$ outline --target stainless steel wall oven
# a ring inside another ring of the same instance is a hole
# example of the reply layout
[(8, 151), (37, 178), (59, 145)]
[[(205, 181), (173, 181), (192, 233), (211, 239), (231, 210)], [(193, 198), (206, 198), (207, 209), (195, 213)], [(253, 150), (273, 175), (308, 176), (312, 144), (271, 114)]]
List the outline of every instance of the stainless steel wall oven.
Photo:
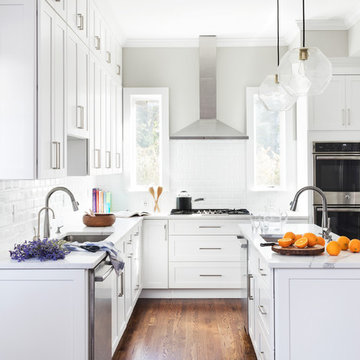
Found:
[[(314, 185), (320, 188), (324, 191), (328, 202), (329, 208), (330, 225), (333, 232), (353, 238), (359, 238), (360, 234), (360, 142), (313, 142), (313, 163)], [(314, 222), (319, 225), (321, 222), (321, 200), (318, 194), (314, 193), (313, 203), (314, 209)]]

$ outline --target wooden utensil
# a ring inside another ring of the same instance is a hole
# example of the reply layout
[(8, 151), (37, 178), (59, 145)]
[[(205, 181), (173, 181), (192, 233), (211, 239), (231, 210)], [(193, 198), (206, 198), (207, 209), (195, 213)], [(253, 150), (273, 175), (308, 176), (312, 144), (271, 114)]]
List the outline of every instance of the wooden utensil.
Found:
[(325, 247), (321, 245), (316, 245), (312, 247), (306, 248), (301, 249), (294, 246), (290, 246), (286, 248), (282, 248), (281, 246), (277, 245), (273, 245), (272, 248), (273, 251), (282, 255), (291, 255), (310, 256), (319, 255), (323, 253), (325, 249)]
[(155, 191), (153, 187), (149, 187), (148, 191), (149, 191), (153, 198), (155, 202), (155, 204), (154, 213), (156, 210), (156, 202)]
[(155, 212), (157, 207), (158, 212), (160, 212), (160, 209), (158, 203), (160, 197), (163, 191), (163, 187), (159, 186), (157, 189), (157, 198), (155, 204)]

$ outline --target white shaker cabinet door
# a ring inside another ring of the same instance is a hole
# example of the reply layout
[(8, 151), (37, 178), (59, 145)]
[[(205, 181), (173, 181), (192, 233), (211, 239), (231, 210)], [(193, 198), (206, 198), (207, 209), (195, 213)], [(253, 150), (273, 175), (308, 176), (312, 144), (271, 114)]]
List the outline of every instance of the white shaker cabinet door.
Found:
[(115, 82), (115, 105), (114, 103), (115, 109), (114, 127), (113, 136), (114, 136), (113, 141), (113, 165), (112, 163), (113, 172), (117, 174), (122, 173), (123, 169), (123, 133), (122, 100), (122, 86)]
[(63, 21), (46, 2), (41, 2), (41, 9), (39, 19), (39, 46), (38, 50), (39, 54), (38, 59), (39, 72), (38, 109), (38, 178), (51, 178), (66, 176), (66, 153), (65, 138), (66, 112), (65, 103), (66, 81), (65, 65), (66, 63), (66, 25)]
[(360, 75), (346, 76), (346, 117), (346, 124), (348, 130), (360, 130), (360, 103), (359, 99), (360, 89)]
[(67, 9), (67, 22), (74, 32), (88, 45), (89, 32), (88, 31), (88, 16), (89, 12), (88, 7), (88, 0), (68, 0)]
[(143, 266), (142, 272), (143, 280), (143, 289), (166, 289), (169, 287), (168, 282), (168, 249), (167, 220), (154, 220), (146, 221), (143, 222), (143, 258), (142, 262)]

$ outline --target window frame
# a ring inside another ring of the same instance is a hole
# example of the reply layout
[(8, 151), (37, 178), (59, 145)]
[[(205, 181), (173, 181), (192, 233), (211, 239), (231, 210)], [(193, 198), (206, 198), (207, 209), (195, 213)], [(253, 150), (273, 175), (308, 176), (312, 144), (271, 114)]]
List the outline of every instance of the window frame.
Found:
[(280, 112), (281, 135), (280, 172), (280, 186), (260, 186), (255, 184), (256, 175), (255, 162), (256, 149), (255, 138), (255, 125), (254, 118), (255, 114), (254, 107), (254, 96), (258, 95), (259, 87), (248, 87), (246, 90), (246, 105), (247, 127), (247, 131), (249, 138), (247, 145), (247, 186), (250, 191), (259, 192), (279, 192), (288, 191), (291, 186), (293, 181), (296, 181), (296, 166), (295, 162), (296, 156), (296, 149), (295, 140), (296, 136), (294, 124), (294, 110), (292, 109), (284, 112)]
[[(154, 87), (144, 88), (132, 88), (128, 87), (123, 89), (124, 111), (124, 141), (125, 149), (124, 153), (125, 157), (125, 171), (128, 177), (128, 190), (134, 192), (148, 192), (148, 187), (156, 185), (163, 186), (164, 190), (169, 190), (169, 89), (167, 88)], [(161, 104), (160, 107), (161, 118), (160, 123), (160, 139), (159, 143), (160, 147), (160, 183), (141, 186), (135, 184), (136, 178), (136, 129), (133, 108), (134, 98), (155, 99), (160, 99)]]

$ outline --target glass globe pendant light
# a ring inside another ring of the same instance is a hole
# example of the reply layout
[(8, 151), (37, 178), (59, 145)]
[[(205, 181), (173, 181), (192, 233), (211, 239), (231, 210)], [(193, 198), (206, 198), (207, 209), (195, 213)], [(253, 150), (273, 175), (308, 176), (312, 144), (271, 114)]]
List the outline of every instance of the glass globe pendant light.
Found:
[(319, 95), (325, 90), (332, 78), (332, 65), (326, 56), (316, 47), (306, 47), (305, 42), (305, 0), (303, 0), (302, 3), (303, 16), (302, 41), (302, 47), (289, 50), (283, 57), (278, 68), (278, 71), (280, 82), (288, 91), (291, 91), (298, 96), (311, 95)]
[[(269, 111), (276, 111), (274, 112), (289, 110), (293, 106), (297, 99), (297, 98), (293, 92), (288, 90), (279, 82), (279, 78), (278, 74), (273, 74), (267, 76), (261, 84), (259, 88), (259, 97)], [(279, 67), (279, 61), (280, 57), (279, 52), (279, 0), (277, 0), (277, 64)]]

